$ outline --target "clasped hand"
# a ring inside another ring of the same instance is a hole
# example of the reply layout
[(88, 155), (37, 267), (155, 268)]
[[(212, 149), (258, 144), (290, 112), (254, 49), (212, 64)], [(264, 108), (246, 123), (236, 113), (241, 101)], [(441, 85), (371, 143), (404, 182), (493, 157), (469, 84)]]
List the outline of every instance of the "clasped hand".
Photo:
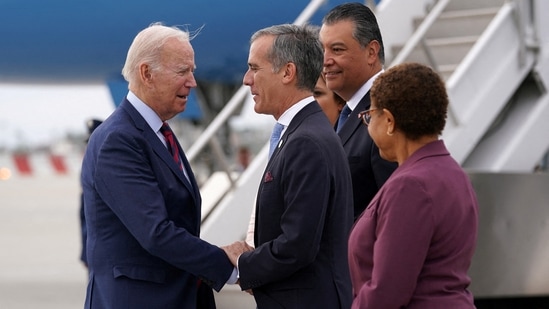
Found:
[[(248, 251), (252, 251), (254, 248), (250, 246), (244, 241), (238, 241), (226, 246), (221, 247), (225, 252), (234, 266), (237, 267), (237, 264), (239, 256), (243, 253)], [(245, 291), (251, 295), (253, 295), (253, 293), (251, 289), (247, 290)], [(239, 284), (239, 281), (237, 281), (237, 284)]]
[(234, 266), (237, 267), (237, 261), (240, 255), (245, 252), (250, 251), (252, 251), (254, 248), (250, 246), (244, 241), (237, 241), (229, 245), (220, 247), (225, 251), (225, 252)]

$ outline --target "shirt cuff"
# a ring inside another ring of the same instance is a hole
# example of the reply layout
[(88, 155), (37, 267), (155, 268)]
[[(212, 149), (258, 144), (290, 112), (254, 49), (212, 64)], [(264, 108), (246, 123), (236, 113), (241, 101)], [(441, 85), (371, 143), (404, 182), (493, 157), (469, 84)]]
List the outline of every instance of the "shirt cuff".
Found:
[(238, 269), (235, 267), (233, 270), (231, 275), (227, 281), (227, 284), (236, 284), (238, 280)]

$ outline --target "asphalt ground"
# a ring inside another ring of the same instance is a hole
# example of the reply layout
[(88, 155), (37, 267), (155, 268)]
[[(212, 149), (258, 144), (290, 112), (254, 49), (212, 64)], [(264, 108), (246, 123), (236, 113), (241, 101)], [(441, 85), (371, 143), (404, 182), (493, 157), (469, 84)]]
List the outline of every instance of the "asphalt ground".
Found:
[[(80, 188), (77, 174), (63, 176), (49, 175), (17, 176), (7, 180), (0, 180), (0, 309), (68, 309), (83, 308), (87, 279), (87, 270), (79, 259), (81, 247), (79, 212), (79, 204)], [(219, 293), (215, 293), (218, 309), (240, 309), (255, 308), (253, 297), (239, 290), (237, 286), (227, 286)]]

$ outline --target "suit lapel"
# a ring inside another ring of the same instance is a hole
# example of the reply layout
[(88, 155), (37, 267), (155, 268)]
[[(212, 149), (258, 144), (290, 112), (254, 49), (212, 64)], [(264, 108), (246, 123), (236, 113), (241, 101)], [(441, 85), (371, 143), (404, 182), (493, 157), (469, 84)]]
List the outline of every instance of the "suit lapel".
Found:
[(149, 140), (154, 150), (157, 154), (166, 164), (170, 169), (178, 178), (182, 182), (189, 192), (193, 195), (194, 199), (198, 202), (198, 197), (196, 185), (196, 181), (194, 180), (194, 176), (191, 170), (190, 165), (176, 137), (175, 138), (179, 151), (182, 161), (184, 167), (187, 172), (189, 179), (185, 176), (183, 172), (177, 165), (172, 157), (170, 153), (167, 149), (158, 138), (158, 136), (151, 130), (147, 130), (145, 134), (147, 134), (147, 140)]
[(154, 131), (150, 127), (136, 109), (132, 106), (130, 102), (125, 99), (120, 106), (120, 107), (125, 109), (133, 120), (136, 128), (143, 132), (144, 136), (160, 159), (166, 163), (166, 164), (179, 179), (193, 196), (197, 205), (200, 205), (200, 197), (195, 179), (190, 167), (189, 163), (186, 158), (176, 137), (175, 139), (179, 149), (179, 152), (183, 160), (184, 167), (188, 173), (189, 178), (191, 182), (189, 182), (183, 173), (176, 164), (168, 150), (162, 143)]
[[(255, 231), (259, 231), (257, 226), (258, 220), (260, 214), (259, 205), (259, 198), (263, 190), (264, 183), (269, 180), (266, 178), (272, 177), (271, 173), (275, 159), (295, 130), (299, 127), (303, 120), (313, 113), (322, 112), (322, 110), (316, 101), (308, 104), (299, 111), (294, 117), (286, 129), (272, 155), (268, 162), (263, 174), (260, 184), (258, 188), (258, 194), (256, 198), (256, 206)], [(260, 245), (258, 244), (258, 233), (256, 232), (254, 235), (254, 242), (256, 246)]]
[(267, 165), (268, 165), (278, 153), (284, 146), (289, 136), (301, 123), (307, 116), (315, 112), (323, 111), (320, 108), (320, 107), (316, 101), (315, 101), (308, 104), (301, 109), (294, 117), (291, 121), (283, 135), (281, 137)]

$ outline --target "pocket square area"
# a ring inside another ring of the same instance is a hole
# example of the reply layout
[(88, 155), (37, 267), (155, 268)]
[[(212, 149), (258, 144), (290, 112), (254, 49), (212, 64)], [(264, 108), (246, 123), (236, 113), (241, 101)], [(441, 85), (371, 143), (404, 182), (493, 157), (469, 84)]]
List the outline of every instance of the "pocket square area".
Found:
[(274, 178), (273, 177), (270, 171), (267, 171), (265, 174), (264, 178), (264, 182), (269, 182), (273, 181)]

